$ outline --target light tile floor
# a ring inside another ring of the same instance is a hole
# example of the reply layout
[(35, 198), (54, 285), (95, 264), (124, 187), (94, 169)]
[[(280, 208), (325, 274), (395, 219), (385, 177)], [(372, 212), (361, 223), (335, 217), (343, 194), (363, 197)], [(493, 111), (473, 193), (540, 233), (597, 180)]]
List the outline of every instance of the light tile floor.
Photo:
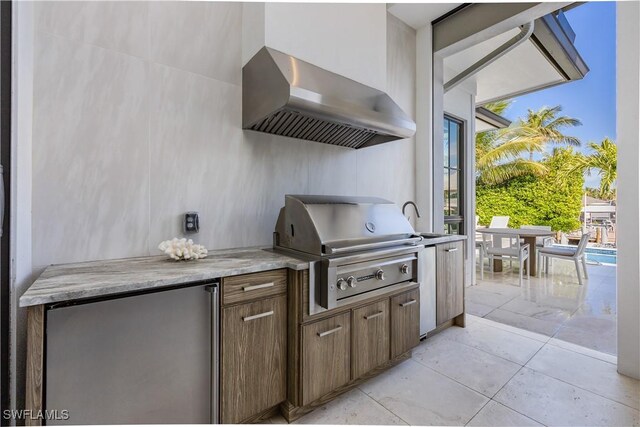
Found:
[(616, 351), (616, 267), (610, 266), (588, 265), (589, 279), (584, 281), (583, 286), (578, 284), (575, 267), (571, 261), (554, 260), (550, 274), (524, 280), (523, 287), (519, 286), (517, 271), (510, 270), (506, 262), (504, 271), (500, 273), (493, 273), (485, 266), (484, 279), (477, 279), (477, 285), (466, 288), (466, 309), (468, 313), (565, 341), (615, 355)]
[[(452, 327), (424, 341), (413, 352), (412, 358), (391, 369), (297, 420), (297, 424), (422, 425), (518, 426), (540, 425), (559, 426), (640, 426), (640, 382), (618, 374), (613, 356), (532, 332), (467, 314), (467, 328)], [(286, 423), (283, 417), (275, 417), (269, 421), (276, 424)]]

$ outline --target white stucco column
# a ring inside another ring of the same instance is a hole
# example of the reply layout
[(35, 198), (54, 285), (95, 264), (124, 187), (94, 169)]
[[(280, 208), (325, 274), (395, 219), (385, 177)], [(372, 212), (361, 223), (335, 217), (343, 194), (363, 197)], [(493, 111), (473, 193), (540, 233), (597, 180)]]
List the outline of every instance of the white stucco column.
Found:
[(430, 24), (417, 30), (416, 38), (416, 137), (416, 201), (422, 217), (416, 220), (416, 231), (433, 232), (433, 178), (432, 111), (433, 98), (432, 93), (432, 29)]
[(639, 57), (640, 53), (640, 33), (638, 25), (640, 21), (640, 2), (617, 2), (617, 134), (618, 154), (617, 235), (618, 254), (617, 289), (618, 329), (617, 337), (618, 353), (618, 372), (636, 378), (640, 378), (640, 160), (639, 103), (640, 91), (638, 77), (640, 73)]

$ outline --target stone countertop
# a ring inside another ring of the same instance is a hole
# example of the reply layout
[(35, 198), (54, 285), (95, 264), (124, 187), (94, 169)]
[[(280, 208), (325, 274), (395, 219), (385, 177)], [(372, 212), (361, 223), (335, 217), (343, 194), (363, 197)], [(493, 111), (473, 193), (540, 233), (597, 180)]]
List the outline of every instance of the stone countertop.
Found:
[(210, 251), (206, 258), (195, 261), (173, 261), (163, 255), (159, 256), (97, 261), (49, 266), (21, 297), (19, 302), (21, 307), (76, 300), (165, 287), (218, 278), (283, 268), (298, 270), (308, 269), (309, 263), (271, 250), (258, 247)]

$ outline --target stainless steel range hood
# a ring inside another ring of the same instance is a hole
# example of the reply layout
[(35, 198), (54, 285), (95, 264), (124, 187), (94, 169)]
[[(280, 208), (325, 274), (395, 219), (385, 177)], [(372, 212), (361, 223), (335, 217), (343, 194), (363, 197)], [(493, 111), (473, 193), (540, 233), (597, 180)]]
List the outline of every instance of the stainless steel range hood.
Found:
[(375, 89), (270, 48), (264, 47), (243, 67), (243, 128), (263, 132), (353, 148), (361, 148), (413, 136), (416, 128), (415, 124), (386, 93)]

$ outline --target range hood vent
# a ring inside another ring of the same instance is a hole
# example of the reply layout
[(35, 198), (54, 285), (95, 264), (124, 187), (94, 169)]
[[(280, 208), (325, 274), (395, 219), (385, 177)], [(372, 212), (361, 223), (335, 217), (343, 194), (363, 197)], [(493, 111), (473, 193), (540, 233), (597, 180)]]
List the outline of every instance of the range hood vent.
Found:
[(357, 149), (413, 136), (416, 128), (415, 124), (388, 95), (380, 91), (270, 48), (264, 47), (243, 67), (243, 128), (263, 132)]

